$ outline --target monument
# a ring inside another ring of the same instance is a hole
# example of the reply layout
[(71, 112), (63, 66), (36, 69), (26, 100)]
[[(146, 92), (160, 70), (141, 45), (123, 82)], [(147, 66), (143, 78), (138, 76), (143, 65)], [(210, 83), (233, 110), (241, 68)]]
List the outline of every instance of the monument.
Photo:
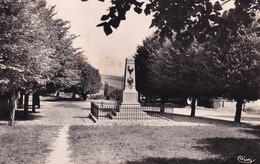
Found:
[(124, 83), (123, 100), (121, 105), (119, 109), (119, 111), (114, 119), (125, 120), (151, 119), (151, 118), (147, 113), (143, 111), (143, 106), (142, 108), (138, 101), (138, 93), (136, 90), (136, 86), (135, 67), (135, 59), (131, 56), (126, 58), (125, 67), (124, 79)]
[(136, 88), (135, 69), (135, 59), (131, 56), (126, 58), (125, 66), (124, 81), (124, 85), (123, 98), (122, 105), (140, 105), (138, 101), (138, 91), (137, 93)]

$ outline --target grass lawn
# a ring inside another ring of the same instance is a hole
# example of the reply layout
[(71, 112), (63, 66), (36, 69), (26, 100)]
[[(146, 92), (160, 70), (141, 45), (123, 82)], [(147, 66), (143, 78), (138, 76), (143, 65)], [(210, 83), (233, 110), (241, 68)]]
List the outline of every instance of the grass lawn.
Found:
[(256, 159), (255, 163), (260, 163), (260, 132), (259, 127), (252, 127), (248, 126), (238, 127), (233, 127), (233, 124), (228, 124), (214, 125), (212, 126), (159, 126), (123, 125), (125, 126), (119, 125), (102, 126), (98, 125), (88, 126), (71, 126), (69, 130), (69, 143), (72, 154), (71, 155), (72, 160), (76, 163), (130, 163), (145, 163), (149, 164), (154, 163), (206, 163), (238, 163), (237, 158), (240, 156), (244, 156), (247, 158)]
[(48, 154), (52, 150), (50, 145), (53, 141), (58, 131), (58, 127), (50, 126), (45, 126), (36, 125), (32, 126), (17, 126), (13, 127), (5, 126), (0, 126), (0, 164), (19, 163), (44, 163)]

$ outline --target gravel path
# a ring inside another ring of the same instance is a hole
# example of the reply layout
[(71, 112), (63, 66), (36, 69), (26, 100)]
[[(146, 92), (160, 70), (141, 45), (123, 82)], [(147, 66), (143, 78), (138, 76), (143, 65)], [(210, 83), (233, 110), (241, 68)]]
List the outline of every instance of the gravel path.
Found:
[(16, 124), (23, 125), (36, 125), (57, 126), (61, 126), (80, 125), (93, 124), (93, 121), (88, 118), (90, 110), (90, 102), (84, 101), (59, 101), (54, 97), (45, 97), (41, 98), (41, 108), (36, 110), (37, 113), (33, 114), (34, 119), (32, 120), (25, 120), (27, 121), (20, 120), (16, 122)]

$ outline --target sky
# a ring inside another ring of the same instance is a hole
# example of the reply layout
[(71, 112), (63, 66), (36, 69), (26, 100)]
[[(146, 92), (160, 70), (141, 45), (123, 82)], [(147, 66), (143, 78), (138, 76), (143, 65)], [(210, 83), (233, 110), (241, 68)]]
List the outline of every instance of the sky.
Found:
[(125, 58), (131, 56), (135, 54), (137, 46), (142, 44), (143, 39), (147, 36), (151, 35), (153, 30), (148, 28), (150, 27), (152, 16), (139, 15), (133, 11), (129, 12), (126, 16), (126, 20), (122, 21), (118, 29), (115, 29), (111, 35), (107, 36), (105, 34), (102, 27), (96, 27), (97, 24), (101, 23), (100, 19), (102, 15), (107, 14), (107, 10), (111, 4), (110, 5), (110, 0), (106, 0), (105, 2), (101, 2), (97, 0), (90, 0), (86, 2), (82, 2), (81, 0), (47, 0), (48, 6), (56, 5), (57, 18), (61, 18), (65, 21), (70, 21), (71, 28), (69, 33), (79, 35), (79, 36), (74, 42), (74, 47), (81, 47), (84, 51), (84, 55), (88, 58), (88, 62), (94, 67), (98, 69), (101, 74), (115, 75), (122, 76), (124, 72)]
[[(109, 0), (105, 0), (105, 2), (101, 2), (97, 0), (88, 0), (87, 2), (83, 2), (80, 0), (47, 0), (48, 5), (51, 6), (55, 5), (56, 7), (57, 17), (62, 19), (65, 21), (70, 21), (71, 28), (70, 31), (71, 34), (75, 34), (79, 36), (74, 42), (74, 47), (81, 47), (84, 51), (84, 55), (88, 58), (88, 62), (94, 67), (98, 69), (101, 74), (114, 75), (122, 76), (124, 72), (125, 58), (131, 56), (135, 54), (137, 46), (142, 44), (142, 41), (148, 36), (152, 34), (154, 30), (149, 28), (150, 24), (151, 24), (152, 16), (139, 15), (132, 11), (128, 12), (126, 16), (126, 20), (122, 21), (118, 29), (114, 30), (112, 34), (107, 37), (104, 32), (102, 27), (96, 27), (97, 24), (101, 23), (100, 19), (102, 15), (107, 14), (107, 10), (111, 4)], [(225, 10), (233, 6), (234, 1), (231, 1), (223, 6)], [(216, 0), (212, 0), (213, 4)]]

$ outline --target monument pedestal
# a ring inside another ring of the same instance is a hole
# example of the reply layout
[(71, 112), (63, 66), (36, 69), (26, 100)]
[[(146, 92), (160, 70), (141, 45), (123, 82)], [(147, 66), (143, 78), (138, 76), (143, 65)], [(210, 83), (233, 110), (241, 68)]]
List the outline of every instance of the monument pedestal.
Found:
[(140, 106), (139, 102), (138, 101), (138, 92), (135, 90), (124, 90), (123, 95), (123, 101), (121, 105), (121, 106), (125, 106), (129, 105), (134, 106), (132, 105), (136, 106)]

